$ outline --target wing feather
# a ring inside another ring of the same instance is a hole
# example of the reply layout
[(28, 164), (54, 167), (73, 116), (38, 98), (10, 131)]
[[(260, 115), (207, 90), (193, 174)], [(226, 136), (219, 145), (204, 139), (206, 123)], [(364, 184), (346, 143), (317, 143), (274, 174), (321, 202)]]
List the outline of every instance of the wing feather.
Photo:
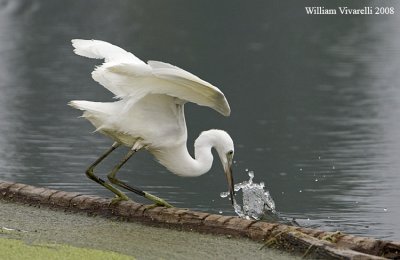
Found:
[(144, 62), (131, 53), (126, 51), (119, 47), (104, 41), (96, 40), (91, 40), (73, 39), (71, 41), (74, 48), (74, 52), (78, 55), (90, 58), (101, 59), (105, 59), (105, 62), (129, 62), (137, 64), (145, 64)]
[(73, 40), (74, 51), (79, 55), (92, 58), (105, 58), (105, 63), (95, 69), (92, 74), (93, 79), (115, 94), (116, 98), (129, 98), (128, 105), (130, 106), (148, 94), (163, 94), (175, 97), (185, 101), (192, 102), (202, 106), (207, 106), (226, 116), (230, 115), (230, 107), (224, 95), (218, 88), (194, 75), (191, 73), (170, 64), (156, 61), (150, 61), (146, 64), (132, 54), (118, 47), (103, 41), (89, 40)]
[[(119, 97), (129, 97), (133, 100), (137, 100), (148, 94), (163, 94), (176, 97), (182, 100), (195, 103), (202, 106), (206, 106), (212, 108), (227, 117), (230, 113), (230, 107), (224, 95), (219, 89), (207, 82), (200, 79), (192, 74), (172, 68), (153, 68), (149, 71), (138, 70), (137, 66), (130, 64), (122, 63), (106, 67), (102, 72), (102, 76), (109, 79), (108, 81), (107, 88), (119, 88), (113, 91)], [(94, 76), (96, 80), (99, 78)], [(130, 104), (135, 103), (130, 101)]]

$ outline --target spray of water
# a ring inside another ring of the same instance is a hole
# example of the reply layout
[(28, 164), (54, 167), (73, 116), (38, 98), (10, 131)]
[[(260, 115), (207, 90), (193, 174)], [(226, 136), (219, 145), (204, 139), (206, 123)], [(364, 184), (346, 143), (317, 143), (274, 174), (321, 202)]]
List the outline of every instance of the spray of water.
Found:
[[(275, 204), (268, 190), (264, 190), (265, 186), (264, 182), (258, 183), (253, 182), (254, 175), (254, 171), (249, 171), (248, 174), (250, 178), (246, 181), (233, 185), (236, 192), (241, 190), (243, 195), (243, 206), (237, 203), (235, 199), (233, 204), (235, 212), (239, 216), (243, 218), (249, 219), (264, 220), (276, 220), (278, 216), (275, 209)], [(219, 195), (223, 198), (227, 198), (230, 192), (223, 192)]]

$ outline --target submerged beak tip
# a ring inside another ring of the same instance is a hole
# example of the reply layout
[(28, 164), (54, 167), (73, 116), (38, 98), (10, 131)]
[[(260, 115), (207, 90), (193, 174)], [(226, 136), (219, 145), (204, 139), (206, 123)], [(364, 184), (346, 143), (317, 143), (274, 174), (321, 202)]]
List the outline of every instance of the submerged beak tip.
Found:
[(234, 201), (235, 199), (234, 198), (235, 194), (233, 193), (229, 194), (231, 195), (231, 201), (232, 205), (234, 205)]
[(228, 160), (228, 163), (224, 164), (224, 169), (228, 184), (229, 191), (232, 205), (234, 205), (235, 199), (234, 200), (235, 195), (234, 186), (234, 182), (232, 174), (232, 168), (231, 160)]

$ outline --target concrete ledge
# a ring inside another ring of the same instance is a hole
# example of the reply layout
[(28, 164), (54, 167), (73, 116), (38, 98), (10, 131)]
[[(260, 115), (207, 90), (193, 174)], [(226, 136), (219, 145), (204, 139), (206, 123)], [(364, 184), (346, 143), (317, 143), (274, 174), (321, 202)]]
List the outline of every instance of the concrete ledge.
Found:
[(288, 225), (241, 219), (234, 216), (225, 216), (193, 211), (187, 209), (158, 207), (150, 208), (146, 205), (140, 204), (133, 201), (124, 201), (113, 205), (109, 204), (112, 200), (90, 195), (85, 195), (73, 192), (67, 192), (32, 186), (23, 184), (0, 181), (0, 198), (4, 200), (20, 202), (35, 206), (44, 206), (78, 212), (83, 212), (93, 215), (118, 218), (129, 221), (139, 221), (147, 224), (200, 232), (250, 238), (255, 241), (264, 243), (263, 247), (275, 247), (302, 254), (306, 257), (330, 259), (400, 259), (400, 242), (381, 240), (344, 234), (340, 232), (328, 232), (307, 228), (287, 226)]

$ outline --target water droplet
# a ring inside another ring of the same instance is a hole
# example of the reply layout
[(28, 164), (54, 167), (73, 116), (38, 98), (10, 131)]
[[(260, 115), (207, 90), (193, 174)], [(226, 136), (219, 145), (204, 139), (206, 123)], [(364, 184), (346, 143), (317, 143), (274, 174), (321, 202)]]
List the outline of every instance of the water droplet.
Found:
[(234, 159), (233, 164), (237, 164), (237, 161), (235, 160)]
[(220, 209), (219, 214), (222, 214), (224, 212), (221, 210)]
[(318, 182), (318, 179), (316, 177), (315, 182)]
[(300, 193), (302, 193), (302, 190), (299, 190)]
[(282, 190), (281, 194), (283, 195), (284, 193)]
[(300, 169), (301, 173), (303, 170), (301, 167)]
[(386, 212), (389, 210), (386, 208), (384, 208), (383, 211)]
[(254, 172), (253, 171), (249, 171), (248, 174), (250, 178), (254, 178)]
[(321, 158), (321, 156), (318, 156), (318, 160), (322, 159)]
[(248, 172), (249, 171), (246, 167), (245, 171)]
[(221, 192), (220, 195), (221, 198), (225, 198), (229, 196), (228, 195), (231, 193), (227, 192)]
[(335, 166), (333, 164), (332, 169), (335, 170)]

